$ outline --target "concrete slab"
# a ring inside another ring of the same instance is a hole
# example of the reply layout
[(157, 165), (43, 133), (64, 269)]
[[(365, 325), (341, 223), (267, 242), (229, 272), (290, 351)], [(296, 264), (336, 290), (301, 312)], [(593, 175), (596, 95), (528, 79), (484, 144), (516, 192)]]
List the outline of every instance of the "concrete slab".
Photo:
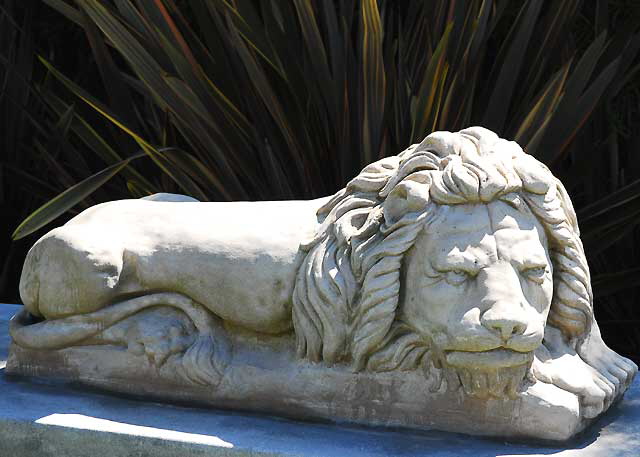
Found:
[[(527, 456), (591, 457), (596, 456), (640, 456), (640, 378), (636, 379), (623, 401), (577, 438), (565, 446), (506, 442), (441, 432), (421, 432), (299, 422), (260, 415), (162, 404), (129, 397), (118, 396), (71, 383), (8, 376), (0, 369), (0, 457), (121, 456), (125, 457), (170, 456), (313, 456), (323, 457), (396, 456), (474, 457)], [(4, 366), (8, 348), (7, 321), (20, 307), (13, 305), (0, 305), (0, 366)]]

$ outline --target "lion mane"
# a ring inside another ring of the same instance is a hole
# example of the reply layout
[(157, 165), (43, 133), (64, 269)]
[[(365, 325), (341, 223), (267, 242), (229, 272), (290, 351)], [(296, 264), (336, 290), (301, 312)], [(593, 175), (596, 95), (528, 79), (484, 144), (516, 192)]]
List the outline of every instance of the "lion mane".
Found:
[(560, 330), (571, 346), (579, 353), (581, 345), (591, 337), (600, 337), (593, 315), (589, 270), (580, 237), (575, 212), (565, 189), (544, 164), (524, 153), (517, 143), (501, 139), (488, 129), (473, 127), (456, 133), (436, 131), (419, 144), (413, 145), (397, 156), (386, 157), (366, 167), (318, 211), (320, 226), (313, 239), (300, 247), (306, 255), (297, 273), (293, 296), (293, 322), (298, 356), (316, 362), (349, 364), (354, 371), (413, 370), (429, 358), (424, 356), (432, 349), (428, 335), (421, 335), (412, 329), (410, 322), (401, 322), (395, 317), (402, 292), (403, 257), (412, 248), (421, 230), (427, 229), (437, 206), (503, 200), (523, 211), (532, 212), (544, 227), (548, 240), (553, 269), (554, 293), (547, 322)]

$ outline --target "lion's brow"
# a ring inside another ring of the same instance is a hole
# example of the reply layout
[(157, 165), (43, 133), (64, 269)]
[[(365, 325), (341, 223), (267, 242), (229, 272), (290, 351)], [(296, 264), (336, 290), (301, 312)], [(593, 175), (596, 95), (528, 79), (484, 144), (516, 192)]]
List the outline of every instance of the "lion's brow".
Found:
[(455, 245), (453, 249), (446, 252), (440, 251), (435, 257), (433, 265), (436, 270), (445, 270), (452, 267), (468, 270), (476, 270), (485, 266), (488, 262), (488, 256), (474, 254), (473, 251), (480, 251), (480, 249), (471, 246), (471, 250), (467, 249), (461, 250)]

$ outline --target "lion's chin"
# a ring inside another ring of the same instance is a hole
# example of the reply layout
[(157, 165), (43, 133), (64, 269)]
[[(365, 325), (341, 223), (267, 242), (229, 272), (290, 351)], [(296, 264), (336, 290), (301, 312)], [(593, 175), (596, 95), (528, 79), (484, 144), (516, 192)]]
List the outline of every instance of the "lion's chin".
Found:
[(533, 352), (523, 353), (505, 349), (496, 349), (491, 351), (479, 352), (451, 351), (445, 354), (442, 366), (450, 390), (462, 388), (466, 395), (479, 398), (516, 398), (519, 390), (529, 371), (533, 360)]

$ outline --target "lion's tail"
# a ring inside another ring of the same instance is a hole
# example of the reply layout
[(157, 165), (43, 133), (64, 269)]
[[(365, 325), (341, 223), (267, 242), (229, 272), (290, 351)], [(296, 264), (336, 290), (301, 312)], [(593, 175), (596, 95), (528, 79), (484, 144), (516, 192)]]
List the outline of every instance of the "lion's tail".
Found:
[[(91, 313), (34, 323), (27, 309), (21, 311), (10, 321), (10, 334), (14, 342), (19, 346), (31, 349), (60, 349), (72, 346), (100, 333), (107, 328), (128, 317), (146, 308), (163, 305), (176, 307), (187, 314), (200, 334), (194, 343), (183, 356), (182, 365), (185, 370), (183, 374), (187, 379), (195, 383), (208, 385), (217, 384), (220, 380), (229, 358), (229, 349), (225, 332), (219, 319), (188, 297), (179, 293), (161, 292), (128, 299)], [(217, 337), (214, 343), (214, 333)]]

